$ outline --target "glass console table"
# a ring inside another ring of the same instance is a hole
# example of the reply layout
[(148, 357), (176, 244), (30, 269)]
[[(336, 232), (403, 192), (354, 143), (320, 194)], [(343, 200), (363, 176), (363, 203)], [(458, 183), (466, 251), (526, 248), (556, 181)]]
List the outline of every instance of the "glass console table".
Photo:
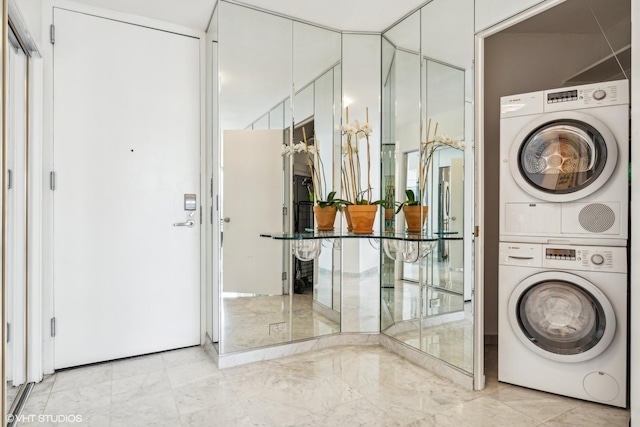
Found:
[(306, 261), (316, 258), (321, 252), (323, 240), (334, 240), (334, 244), (342, 239), (368, 239), (379, 245), (380, 241), (386, 254), (392, 259), (412, 263), (427, 256), (433, 249), (438, 241), (449, 240), (464, 240), (451, 234), (403, 233), (384, 232), (367, 234), (342, 233), (338, 231), (310, 231), (302, 233), (275, 232), (271, 233), (261, 233), (259, 237), (271, 238), (275, 240), (283, 240), (291, 242), (293, 255), (302, 261)]

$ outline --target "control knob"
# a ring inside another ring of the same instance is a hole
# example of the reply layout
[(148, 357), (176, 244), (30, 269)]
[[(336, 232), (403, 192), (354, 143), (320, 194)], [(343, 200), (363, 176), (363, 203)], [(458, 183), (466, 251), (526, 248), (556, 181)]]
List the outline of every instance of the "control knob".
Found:
[(606, 97), (606, 93), (603, 89), (599, 89), (593, 92), (593, 98), (597, 100), (601, 100), (605, 98)]
[(604, 263), (604, 261), (605, 261), (603, 256), (599, 254), (595, 254), (591, 256), (591, 262), (596, 265), (600, 265)]

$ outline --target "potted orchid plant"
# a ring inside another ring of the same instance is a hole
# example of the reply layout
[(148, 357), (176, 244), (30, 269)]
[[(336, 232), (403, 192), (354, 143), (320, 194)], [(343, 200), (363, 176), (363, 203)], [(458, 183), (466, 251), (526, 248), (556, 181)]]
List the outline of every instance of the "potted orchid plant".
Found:
[(430, 168), (433, 161), (434, 152), (442, 147), (450, 147), (458, 149), (465, 149), (464, 143), (453, 139), (447, 135), (438, 135), (438, 123), (436, 123), (432, 137), (430, 138), (431, 120), (429, 120), (427, 127), (427, 136), (426, 140), (420, 143), (418, 170), (418, 194), (415, 194), (413, 190), (409, 189), (405, 191), (407, 199), (397, 207), (396, 214), (402, 209), (404, 213), (407, 224), (407, 231), (411, 233), (416, 232), (421, 232), (428, 212), (428, 206), (422, 203), (426, 198), (430, 173)]
[[(342, 165), (342, 178), (344, 201), (346, 205), (345, 214), (349, 230), (357, 234), (372, 234), (378, 206), (382, 201), (372, 201), (370, 137), (372, 128), (369, 122), (368, 108), (366, 108), (366, 120), (363, 124), (358, 121), (349, 122), (349, 111), (348, 106), (345, 110), (345, 124), (338, 127), (344, 138), (344, 143), (342, 149), (343, 160)], [(366, 186), (364, 189), (361, 174), (360, 151), (360, 145), (366, 146)]]
[(320, 231), (330, 231), (334, 229), (334, 225), (337, 209), (341, 207), (346, 203), (344, 200), (335, 198), (336, 192), (332, 190), (324, 199), (324, 187), (326, 187), (326, 182), (323, 173), (323, 166), (319, 151), (316, 145), (310, 145), (308, 142), (305, 129), (302, 128), (304, 140), (290, 146), (285, 144), (282, 147), (282, 155), (290, 156), (296, 153), (304, 153), (306, 156), (306, 161), (311, 177), (311, 188), (313, 189), (314, 213), (316, 220), (317, 229)]

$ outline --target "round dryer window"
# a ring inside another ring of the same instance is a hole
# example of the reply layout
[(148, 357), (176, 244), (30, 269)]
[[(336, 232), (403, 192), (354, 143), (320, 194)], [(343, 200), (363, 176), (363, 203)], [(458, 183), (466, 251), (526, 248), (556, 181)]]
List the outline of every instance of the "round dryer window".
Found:
[(558, 202), (576, 200), (594, 192), (606, 182), (614, 171), (617, 160), (617, 145), (611, 132), (602, 124), (594, 118), (578, 112), (560, 112), (547, 114), (530, 123), (521, 130), (513, 144), (510, 161), (512, 175), (521, 188), (530, 194), (543, 200)]
[(532, 276), (523, 282), (514, 290), (509, 303), (512, 327), (522, 342), (537, 353), (547, 358), (560, 361), (583, 361), (595, 357), (607, 348), (613, 337), (615, 329), (615, 316), (608, 300), (594, 285), (578, 276), (562, 272), (546, 272)]

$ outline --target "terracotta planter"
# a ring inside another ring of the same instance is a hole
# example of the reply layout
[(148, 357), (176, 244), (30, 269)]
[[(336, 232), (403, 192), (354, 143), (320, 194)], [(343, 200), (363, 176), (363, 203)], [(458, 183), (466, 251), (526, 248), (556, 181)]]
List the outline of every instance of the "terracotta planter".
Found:
[(421, 232), (426, 218), (427, 217), (429, 206), (413, 205), (409, 206), (405, 205), (403, 209), (404, 214), (407, 225), (407, 232), (414, 233)]
[(349, 207), (347, 206), (346, 206), (342, 208), (342, 211), (345, 217), (347, 224), (347, 231), (351, 232), (353, 230), (353, 226), (352, 224), (350, 215), (347, 208)]
[(385, 208), (384, 211), (384, 217), (386, 221), (393, 219), (394, 213), (394, 209), (392, 208)]
[(315, 205), (313, 209), (316, 221), (316, 226), (318, 231), (329, 231), (334, 230), (334, 224), (337, 211), (337, 207), (328, 206), (322, 207)]
[(373, 234), (373, 227), (378, 209), (378, 205), (349, 205), (347, 208), (353, 227), (353, 234)]

